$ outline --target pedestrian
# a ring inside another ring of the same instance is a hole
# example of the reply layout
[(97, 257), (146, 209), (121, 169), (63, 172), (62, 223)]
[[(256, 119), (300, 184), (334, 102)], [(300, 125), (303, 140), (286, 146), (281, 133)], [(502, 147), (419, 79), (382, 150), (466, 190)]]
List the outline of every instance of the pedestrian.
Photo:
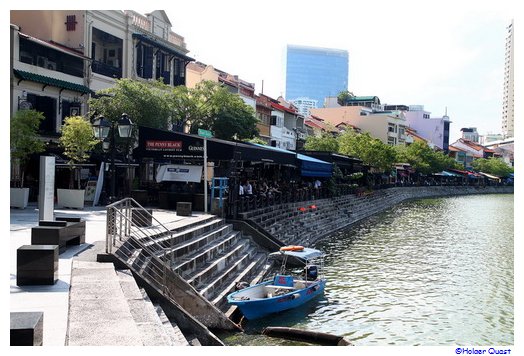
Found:
[(244, 188), (246, 194), (248, 195), (252, 195), (253, 193), (252, 185), (251, 185), (249, 181), (248, 182), (247, 180), (246, 185)]
[(317, 178), (314, 183), (314, 188), (318, 190), (319, 189), (321, 188), (321, 182), (317, 179), (319, 178)]

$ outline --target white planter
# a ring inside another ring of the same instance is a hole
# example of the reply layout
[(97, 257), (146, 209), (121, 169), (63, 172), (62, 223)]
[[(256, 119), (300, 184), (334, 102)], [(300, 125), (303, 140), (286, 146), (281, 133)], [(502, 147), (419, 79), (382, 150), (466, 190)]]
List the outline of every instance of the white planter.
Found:
[(29, 188), (10, 188), (10, 206), (13, 207), (24, 209), (26, 208), (28, 204), (29, 192)]
[(59, 207), (72, 208), (83, 209), (84, 205), (84, 198), (85, 190), (81, 189), (57, 189), (57, 204)]

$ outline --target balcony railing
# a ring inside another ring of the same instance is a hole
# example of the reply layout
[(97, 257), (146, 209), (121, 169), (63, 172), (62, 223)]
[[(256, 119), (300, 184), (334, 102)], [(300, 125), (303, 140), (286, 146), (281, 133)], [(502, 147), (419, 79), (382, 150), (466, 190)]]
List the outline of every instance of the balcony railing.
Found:
[(122, 78), (122, 68), (119, 68), (111, 66), (100, 61), (97, 61), (93, 60), (92, 63), (92, 71), (95, 73), (103, 75), (108, 77), (115, 78)]

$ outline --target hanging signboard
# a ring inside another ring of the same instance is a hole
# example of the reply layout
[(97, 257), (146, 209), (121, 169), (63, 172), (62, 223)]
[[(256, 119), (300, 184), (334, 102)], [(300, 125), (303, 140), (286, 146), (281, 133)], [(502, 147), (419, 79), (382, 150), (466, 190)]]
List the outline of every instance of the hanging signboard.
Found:
[(160, 165), (157, 171), (156, 177), (156, 181), (159, 183), (163, 181), (170, 181), (193, 182), (201, 182), (203, 167), (194, 165)]

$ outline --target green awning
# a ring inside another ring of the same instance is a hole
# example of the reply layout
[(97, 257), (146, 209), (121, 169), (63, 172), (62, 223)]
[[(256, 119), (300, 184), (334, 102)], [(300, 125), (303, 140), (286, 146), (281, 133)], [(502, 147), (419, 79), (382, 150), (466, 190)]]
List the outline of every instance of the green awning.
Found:
[(93, 91), (85, 86), (45, 76), (37, 74), (19, 70), (13, 69), (14, 75), (22, 80), (27, 80), (61, 88), (77, 92), (84, 93), (90, 93)]

